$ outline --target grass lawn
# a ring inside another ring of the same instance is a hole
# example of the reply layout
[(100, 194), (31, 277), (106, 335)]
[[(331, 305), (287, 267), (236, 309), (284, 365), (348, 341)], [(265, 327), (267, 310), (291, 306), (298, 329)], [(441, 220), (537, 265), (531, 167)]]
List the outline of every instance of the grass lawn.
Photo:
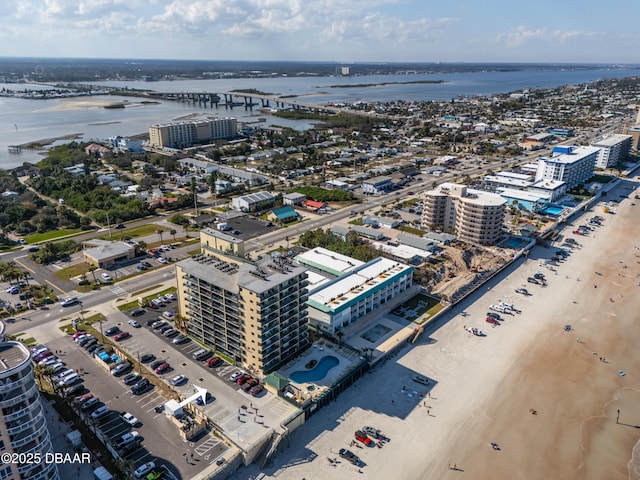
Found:
[[(154, 299), (159, 295), (163, 295), (169, 293), (175, 293), (177, 289), (175, 287), (171, 287), (166, 289), (148, 296), (143, 297), (143, 303), (145, 304)], [(123, 311), (127, 311), (139, 306), (138, 300), (137, 299), (118, 306), (118, 310)], [(156, 287), (151, 287), (144, 290), (133, 293), (132, 296), (137, 297), (143, 296), (141, 294), (154, 289)]]
[(444, 308), (444, 307), (437, 298), (420, 293), (395, 308), (391, 313), (412, 322), (424, 315), (427, 314), (422, 320), (426, 320), (432, 317), (437, 313)]
[(53, 275), (55, 277), (62, 280), (68, 280), (74, 278), (83, 274), (89, 274), (89, 264), (82, 262), (83, 263), (78, 263), (54, 272)]
[(79, 229), (69, 229), (57, 230), (40, 234), (36, 234), (25, 237), (25, 241), (29, 244), (42, 242), (80, 233), (84, 233), (84, 231), (78, 228)]
[(423, 236), (426, 232), (419, 229), (403, 225), (399, 226), (397, 229), (405, 232), (420, 236)]
[(353, 220), (352, 220), (348, 222), (349, 224), (358, 225), (362, 226), (363, 224), (363, 220), (362, 218), (358, 218)]
[[(158, 230), (162, 230), (163, 232), (168, 233), (171, 229), (167, 227), (161, 226), (154, 224), (147, 224), (127, 229), (119, 230), (112, 231), (111, 239), (108, 234), (98, 238), (105, 240), (113, 240), (115, 236), (132, 237), (130, 238), (145, 236), (155, 234)], [(178, 227), (175, 228), (178, 230)], [(164, 234), (163, 237), (164, 240)]]

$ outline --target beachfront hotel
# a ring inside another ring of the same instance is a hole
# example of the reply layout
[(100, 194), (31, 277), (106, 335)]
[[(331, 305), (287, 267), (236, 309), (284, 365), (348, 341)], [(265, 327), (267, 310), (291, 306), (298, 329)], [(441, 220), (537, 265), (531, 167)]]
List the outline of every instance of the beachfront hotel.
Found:
[(592, 143), (591, 146), (599, 149), (596, 165), (597, 168), (604, 169), (622, 162), (626, 161), (632, 144), (632, 135), (612, 134), (614, 135), (609, 135)]
[(149, 127), (149, 146), (156, 148), (183, 148), (188, 147), (194, 144), (219, 139), (226, 139), (234, 137), (237, 133), (237, 122), (236, 118), (229, 118), (211, 118), (204, 120), (193, 120), (187, 121), (153, 125)]
[(243, 240), (212, 229), (206, 229), (201, 232), (201, 253), (176, 264), (180, 314), (186, 319), (186, 329), (189, 336), (230, 360), (234, 361), (259, 374), (268, 374), (295, 356), (308, 345), (307, 288), (307, 275), (305, 269), (286, 256), (276, 257), (266, 256), (255, 263), (244, 256)]
[(43, 460), (38, 463), (9, 463), (0, 461), (0, 479), (15, 480), (60, 480), (56, 464), (52, 462), (43, 462), (47, 454), (53, 452), (42, 403), (35, 379), (29, 350), (21, 342), (0, 342), (0, 407), (2, 415), (0, 421), (0, 454), (34, 454), (34, 458), (38, 456)]
[(425, 192), (422, 218), (421, 223), (423, 228), (434, 230), (440, 229), (444, 232), (455, 234), (460, 240), (479, 245), (494, 245), (500, 240), (503, 234), (503, 223), (507, 201), (499, 195), (484, 191), (471, 189), (464, 185), (449, 183), (444, 183), (433, 190)]
[[(356, 264), (349, 261), (345, 262), (343, 256), (336, 256), (331, 259), (325, 258), (325, 272), (343, 272), (340, 276), (326, 283), (319, 283), (316, 289), (310, 292), (308, 302), (310, 323), (317, 328), (327, 333), (334, 334), (366, 315), (372, 312), (410, 288), (412, 284), (413, 267), (383, 257), (379, 257), (369, 262)], [(317, 256), (316, 252), (310, 254), (310, 264), (317, 263), (312, 259)]]
[(593, 176), (594, 170), (600, 149), (592, 146), (557, 146), (553, 148), (551, 157), (543, 157), (538, 160), (538, 168), (536, 174), (536, 180), (553, 180), (564, 181), (568, 189), (583, 184)]

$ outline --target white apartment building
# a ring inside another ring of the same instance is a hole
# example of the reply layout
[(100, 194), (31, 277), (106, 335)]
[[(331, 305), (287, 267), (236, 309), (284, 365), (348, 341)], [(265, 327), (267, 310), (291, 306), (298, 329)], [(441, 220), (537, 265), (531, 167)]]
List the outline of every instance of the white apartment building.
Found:
[(464, 185), (449, 183), (444, 183), (433, 190), (426, 192), (424, 198), (423, 213), (421, 221), (423, 229), (440, 229), (446, 233), (454, 233), (461, 241), (482, 245), (495, 245), (502, 236), (502, 229), (507, 201), (499, 195), (479, 190), (470, 189)]
[(36, 463), (7, 463), (0, 461), (0, 479), (19, 480), (60, 480), (55, 462), (44, 462), (46, 455), (53, 452), (42, 403), (35, 379), (31, 359), (31, 353), (21, 342), (0, 342), (0, 454), (33, 454), (34, 458), (39, 455), (43, 461)]
[(617, 164), (626, 160), (632, 143), (632, 135), (613, 134), (605, 137), (592, 143), (591, 146), (600, 149), (596, 163), (596, 168), (604, 169)]
[(592, 146), (556, 146), (553, 150), (552, 156), (548, 158), (543, 157), (538, 160), (538, 169), (536, 175), (536, 180), (555, 180), (564, 181), (569, 189), (584, 183), (593, 176), (595, 166), (598, 155), (600, 149)]

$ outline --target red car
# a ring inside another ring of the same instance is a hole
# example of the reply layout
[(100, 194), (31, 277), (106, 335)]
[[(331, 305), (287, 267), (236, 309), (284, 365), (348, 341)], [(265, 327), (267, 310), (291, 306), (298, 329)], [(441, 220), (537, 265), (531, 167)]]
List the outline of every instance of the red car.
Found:
[(165, 362), (161, 364), (155, 369), (155, 373), (160, 374), (165, 372), (169, 370), (170, 366), (168, 363)]
[(115, 341), (120, 341), (128, 338), (131, 336), (129, 332), (124, 331), (117, 334), (113, 337)]
[(584, 235), (584, 232), (583, 232), (579, 230), (575, 230), (571, 233), (578, 235)]
[(212, 368), (216, 367), (222, 364), (223, 362), (223, 360), (219, 357), (215, 356), (208, 359), (206, 363), (207, 367)]
[(375, 445), (373, 441), (367, 436), (367, 434), (359, 430), (355, 432), (355, 439), (369, 447), (373, 447)]
[(486, 322), (491, 324), (494, 325), (500, 325), (499, 321), (496, 319), (490, 316), (487, 316), (486, 318)]

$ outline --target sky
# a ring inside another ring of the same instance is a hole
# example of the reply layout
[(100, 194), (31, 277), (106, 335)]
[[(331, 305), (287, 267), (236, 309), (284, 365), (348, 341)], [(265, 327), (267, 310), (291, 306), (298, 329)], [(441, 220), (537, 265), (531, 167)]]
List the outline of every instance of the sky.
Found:
[(640, 4), (637, 0), (579, 1), (538, 0), (534, 2), (507, 0), (0, 0), (0, 57), (58, 57), (215, 60), (325, 61), (346, 62), (487, 62), (640, 63), (638, 19), (640, 15)]

